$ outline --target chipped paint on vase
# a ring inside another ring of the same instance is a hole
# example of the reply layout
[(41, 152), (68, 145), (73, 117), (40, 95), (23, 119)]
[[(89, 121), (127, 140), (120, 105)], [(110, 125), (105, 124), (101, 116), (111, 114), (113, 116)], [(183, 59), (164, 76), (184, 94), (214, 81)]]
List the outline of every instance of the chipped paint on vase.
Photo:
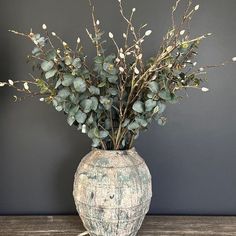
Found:
[(152, 195), (151, 176), (148, 168), (144, 161), (139, 155), (134, 148), (126, 151), (110, 151), (94, 149), (83, 158), (79, 166), (75, 175), (73, 194), (77, 210), (87, 231), (89, 232), (90, 236), (135, 236), (140, 228), (144, 218), (148, 211)]

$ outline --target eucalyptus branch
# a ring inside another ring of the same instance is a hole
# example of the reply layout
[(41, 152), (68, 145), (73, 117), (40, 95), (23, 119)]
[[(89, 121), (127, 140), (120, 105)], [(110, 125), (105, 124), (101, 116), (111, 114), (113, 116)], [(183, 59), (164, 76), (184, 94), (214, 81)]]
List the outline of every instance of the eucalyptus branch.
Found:
[[(96, 18), (95, 9), (92, 2), (88, 0), (91, 8), (92, 21), (94, 33), (86, 29), (88, 35), (96, 49), (96, 56), (93, 61), (93, 66), (87, 65), (80, 38), (78, 36), (74, 50), (61, 38), (54, 32), (50, 32), (62, 45), (59, 49), (55, 48), (51, 39), (46, 25), (42, 24), (43, 35), (30, 32), (26, 34), (11, 29), (10, 32), (31, 40), (35, 46), (28, 58), (38, 70), (39, 76), (30, 75), (30, 80), (0, 82), (0, 87), (9, 86), (29, 97), (41, 95), (40, 101), (44, 101), (53, 105), (57, 111), (62, 111), (67, 117), (67, 121), (70, 126), (77, 125), (79, 130), (88, 135), (92, 139), (93, 147), (116, 150), (132, 148), (139, 132), (146, 129), (153, 120), (157, 120), (159, 125), (163, 125), (167, 122), (164, 113), (166, 105), (178, 102), (180, 98), (179, 92), (194, 88), (206, 93), (209, 89), (203, 86), (206, 80), (207, 69), (219, 68), (232, 62), (236, 62), (236, 57), (219, 64), (207, 65), (197, 68), (196, 58), (198, 54), (198, 47), (203, 40), (212, 34), (208, 33), (191, 39), (189, 34), (190, 23), (195, 12), (199, 9), (199, 5), (193, 6), (192, 0), (188, 0), (181, 16), (177, 19), (176, 12), (182, 2), (177, 0), (172, 8), (171, 15), (172, 24), (164, 37), (159, 49), (153, 56), (146, 61), (144, 60), (143, 43), (151, 34), (151, 30), (142, 31), (148, 24), (142, 25), (136, 29), (133, 22), (136, 8), (132, 9), (130, 15), (126, 16), (123, 6), (122, 0), (118, 0), (121, 17), (127, 24), (123, 31), (124, 45), (120, 47), (111, 32), (107, 34), (115, 46), (115, 53), (104, 53), (102, 37), (103, 33), (100, 29), (100, 21)], [(20, 100), (15, 94), (14, 100)]]

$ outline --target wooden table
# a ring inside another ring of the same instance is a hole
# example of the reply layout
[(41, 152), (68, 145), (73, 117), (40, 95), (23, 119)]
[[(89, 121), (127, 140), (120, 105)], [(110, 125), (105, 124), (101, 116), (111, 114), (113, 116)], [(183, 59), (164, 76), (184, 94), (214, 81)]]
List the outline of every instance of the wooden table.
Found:
[[(138, 236), (183, 236), (202, 235), (223, 236), (236, 235), (236, 217), (202, 217), (162, 216), (147, 216), (139, 233)], [(75, 236), (85, 231), (78, 216), (0, 216), (0, 236)]]

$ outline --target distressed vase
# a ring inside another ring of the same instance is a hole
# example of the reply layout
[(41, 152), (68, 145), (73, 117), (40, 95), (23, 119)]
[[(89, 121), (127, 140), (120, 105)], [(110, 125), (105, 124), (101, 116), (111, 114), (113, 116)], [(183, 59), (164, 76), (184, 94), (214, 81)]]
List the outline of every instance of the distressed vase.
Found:
[(134, 148), (126, 151), (110, 151), (94, 149), (84, 157), (80, 163), (75, 175), (73, 194), (77, 210), (88, 233), (92, 236), (135, 236), (140, 228), (145, 216), (148, 212), (152, 195), (151, 175), (147, 166), (144, 161), (139, 155)]

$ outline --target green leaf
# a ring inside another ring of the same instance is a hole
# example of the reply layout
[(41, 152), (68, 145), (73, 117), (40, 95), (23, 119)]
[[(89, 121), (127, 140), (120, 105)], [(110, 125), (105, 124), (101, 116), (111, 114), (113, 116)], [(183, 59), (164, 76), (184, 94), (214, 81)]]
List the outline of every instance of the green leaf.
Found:
[(159, 88), (158, 83), (155, 81), (151, 81), (150, 83), (149, 81), (148, 87), (151, 92), (156, 94), (157, 92), (158, 94)]
[(134, 111), (140, 113), (144, 112), (144, 107), (142, 102), (140, 101), (136, 101), (133, 105), (133, 107), (132, 107)]
[(69, 110), (68, 114), (71, 116), (75, 116), (75, 115), (78, 111), (79, 110), (79, 106), (77, 105), (73, 107)]
[(94, 62), (98, 64), (102, 64), (103, 62), (103, 57), (101, 56), (96, 56), (94, 60)]
[(174, 104), (178, 103), (179, 99), (179, 97), (174, 94), (171, 95), (171, 100), (169, 102), (172, 104)]
[(108, 137), (109, 133), (107, 130), (102, 130), (104, 131), (100, 131), (100, 138), (103, 139), (107, 137)]
[(159, 109), (159, 113), (163, 113), (165, 110), (166, 109), (166, 105), (162, 102), (158, 101), (158, 104), (157, 102)]
[(94, 120), (93, 115), (91, 113), (89, 117), (86, 122), (89, 126), (90, 125), (93, 124)]
[(80, 110), (76, 113), (75, 117), (76, 121), (81, 124), (83, 124), (85, 121), (87, 117), (87, 115), (83, 112)]
[(86, 83), (82, 78), (78, 77), (79, 78), (75, 78), (73, 83), (74, 85), (74, 87), (76, 91), (81, 93), (85, 92), (87, 87)]
[(37, 41), (37, 42), (41, 47), (45, 46), (45, 40), (46, 42), (45, 37), (40, 37)]
[(59, 89), (58, 96), (64, 99), (66, 99), (70, 94), (70, 90), (68, 88), (64, 88), (60, 90)]
[(111, 83), (116, 84), (117, 80), (118, 80), (118, 76), (117, 75), (113, 75), (108, 77), (108, 81)]
[(101, 96), (100, 99), (101, 104), (103, 104), (103, 105), (106, 110), (110, 110), (112, 105), (112, 100), (106, 97)]
[(96, 97), (92, 97), (90, 98), (92, 102), (91, 109), (94, 111), (96, 111), (98, 106), (98, 99)]
[(97, 85), (99, 86), (97, 87), (101, 88), (105, 86), (106, 86), (106, 81), (103, 81)]
[(117, 70), (114, 65), (113, 63), (105, 62), (103, 65), (103, 67), (104, 71), (105, 71), (110, 74), (113, 75), (117, 74)]
[(173, 98), (172, 97), (170, 91), (166, 90), (161, 90), (163, 91), (160, 91), (158, 95), (160, 95), (158, 96), (164, 100), (169, 101)]
[(32, 54), (35, 56), (39, 56), (41, 53), (40, 49), (37, 47), (36, 47), (32, 50)]
[(56, 106), (55, 109), (59, 112), (63, 110), (63, 108), (60, 104), (59, 106)]
[(133, 122), (129, 124), (127, 128), (129, 129), (127, 130), (135, 130), (141, 127), (139, 125), (137, 122)]
[(53, 68), (54, 64), (53, 61), (43, 61), (41, 65), (41, 67), (44, 72), (48, 72), (49, 71)]
[(81, 59), (79, 58), (75, 58), (73, 61), (72, 65), (76, 68), (78, 69), (81, 68)]
[(100, 132), (98, 128), (96, 126), (93, 130), (93, 133), (96, 138), (100, 139)]
[(107, 118), (104, 123), (105, 124), (105, 128), (108, 129), (112, 128), (111, 127), (111, 122), (109, 118)]
[(94, 95), (100, 95), (100, 89), (94, 86), (90, 86), (89, 88), (89, 92)]
[(92, 139), (93, 143), (92, 141), (92, 147), (98, 147), (100, 144), (100, 140), (96, 138)]
[(110, 88), (107, 90), (110, 95), (115, 96), (118, 94), (118, 90), (115, 88)]
[(48, 79), (54, 77), (54, 75), (58, 72), (56, 71), (58, 70), (55, 69), (51, 70), (45, 73), (45, 78)]
[(116, 56), (115, 54), (110, 54), (112, 55), (108, 55), (105, 59), (104, 62), (109, 63), (111, 63), (115, 61), (113, 60), (117, 57)]
[(68, 86), (69, 86), (73, 83), (74, 77), (70, 74), (64, 74), (63, 76), (62, 85), (67, 87)]
[(71, 115), (70, 114), (67, 118), (67, 122), (71, 127), (75, 121), (75, 116)]
[(86, 99), (84, 100), (80, 103), (82, 108), (84, 109), (82, 110), (86, 113), (89, 113), (92, 109), (92, 100), (90, 99)]
[(153, 110), (153, 109), (157, 104), (157, 102), (151, 99), (147, 99), (149, 100), (145, 101), (145, 108), (146, 112), (149, 112)]
[(130, 122), (130, 119), (126, 118), (122, 125), (122, 127), (126, 127)]
[(55, 59), (57, 54), (56, 51), (57, 50), (52, 49), (50, 50), (46, 53), (46, 57), (48, 61)]
[(62, 79), (58, 79), (56, 83), (55, 88), (56, 89), (60, 86), (62, 81), (60, 80)]
[(71, 103), (76, 104), (78, 104), (79, 100), (79, 98), (78, 94), (71, 93), (70, 95), (70, 99)]
[(145, 127), (149, 124), (148, 123), (144, 118), (140, 117), (135, 117), (135, 120), (140, 126)]

